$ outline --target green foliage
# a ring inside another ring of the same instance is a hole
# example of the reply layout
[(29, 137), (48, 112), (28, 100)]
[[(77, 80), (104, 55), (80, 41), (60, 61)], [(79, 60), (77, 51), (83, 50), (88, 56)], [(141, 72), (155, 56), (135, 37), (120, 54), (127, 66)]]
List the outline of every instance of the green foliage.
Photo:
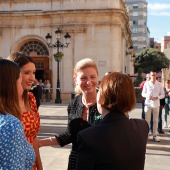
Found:
[(143, 80), (142, 74), (143, 70), (140, 68), (138, 70), (138, 74), (135, 81), (135, 87), (138, 87)]
[(144, 73), (148, 73), (152, 70), (153, 71), (160, 72), (162, 68), (169, 68), (170, 61), (169, 60), (165, 55), (164, 53), (159, 51), (159, 50), (152, 48), (148, 48), (143, 50), (138, 54), (136, 56), (134, 62), (135, 72), (137, 72), (139, 68), (143, 68), (142, 69)]

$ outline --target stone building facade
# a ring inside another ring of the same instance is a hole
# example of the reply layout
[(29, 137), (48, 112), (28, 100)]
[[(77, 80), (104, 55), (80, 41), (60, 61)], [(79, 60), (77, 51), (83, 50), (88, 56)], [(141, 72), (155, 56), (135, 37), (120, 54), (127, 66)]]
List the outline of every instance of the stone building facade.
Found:
[(53, 91), (53, 98), (55, 98), (55, 93), (57, 77), (57, 64), (54, 59), (53, 56), (57, 49), (49, 49), (46, 43), (45, 35), (49, 32), (52, 36), (52, 43), (56, 42), (55, 31), (58, 27), (62, 29), (62, 33), (61, 41), (64, 42), (64, 36), (67, 31), (71, 36), (69, 47), (63, 49), (64, 56), (60, 64), (60, 70), (61, 96), (63, 100), (70, 99), (70, 94), (74, 91), (73, 72), (73, 68), (77, 61), (86, 57), (91, 58), (96, 61), (99, 71), (99, 81), (104, 75), (106, 71), (121, 71), (127, 74), (133, 74), (133, 57), (132, 53), (129, 53), (129, 47), (133, 44), (131, 38), (131, 33), (129, 25), (129, 18), (125, 8), (125, 2), (121, 0), (47, 0), (0, 0), (0, 56), (6, 58), (11, 52), (20, 51), (30, 55), (35, 60), (37, 69), (36, 78), (49, 79), (51, 80)]

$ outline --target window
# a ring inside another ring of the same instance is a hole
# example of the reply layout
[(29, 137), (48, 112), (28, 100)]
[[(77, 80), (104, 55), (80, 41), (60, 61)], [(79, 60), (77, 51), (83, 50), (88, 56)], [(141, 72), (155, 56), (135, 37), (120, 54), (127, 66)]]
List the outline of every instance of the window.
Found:
[(133, 28), (132, 32), (134, 33), (138, 33), (138, 28)]
[(138, 9), (138, 4), (133, 4), (133, 9)]
[(34, 52), (36, 55), (47, 56), (49, 56), (49, 54), (48, 50), (45, 45), (41, 42), (37, 40), (33, 41), (29, 41), (24, 44), (20, 49), (19, 51), (25, 53), (25, 54), (30, 55), (30, 53)]
[(139, 41), (138, 40), (138, 37), (134, 37), (131, 39), (135, 42)]
[(138, 12), (133, 12), (133, 16), (136, 17), (138, 16)]
[(138, 6), (133, 6), (133, 9), (138, 9)]
[(45, 68), (44, 63), (40, 62), (36, 62), (36, 69), (44, 69)]
[(133, 25), (138, 25), (138, 20), (134, 20), (133, 23)]

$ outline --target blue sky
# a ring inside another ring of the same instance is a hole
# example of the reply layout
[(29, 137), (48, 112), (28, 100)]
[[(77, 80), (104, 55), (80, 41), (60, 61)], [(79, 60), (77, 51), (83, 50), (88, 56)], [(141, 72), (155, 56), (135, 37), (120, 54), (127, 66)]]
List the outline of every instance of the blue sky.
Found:
[(151, 39), (152, 37), (156, 39), (154, 40), (161, 41), (162, 38), (167, 35), (168, 31), (170, 36), (170, 0), (147, 0), (148, 4), (148, 27), (150, 31), (150, 35)]

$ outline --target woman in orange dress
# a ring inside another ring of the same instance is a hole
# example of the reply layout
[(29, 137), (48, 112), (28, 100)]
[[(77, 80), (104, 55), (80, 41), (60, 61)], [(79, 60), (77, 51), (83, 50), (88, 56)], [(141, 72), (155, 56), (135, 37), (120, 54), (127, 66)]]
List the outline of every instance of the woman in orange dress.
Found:
[(40, 117), (37, 109), (36, 102), (34, 95), (30, 92), (28, 92), (30, 89), (32, 85), (35, 78), (35, 70), (36, 72), (35, 64), (32, 58), (24, 54), (19, 52), (16, 52), (9, 55), (8, 59), (13, 61), (18, 64), (21, 70), (22, 78), (22, 84), (24, 91), (22, 95), (19, 99), (20, 102), (18, 102), (23, 104), (21, 106), (20, 104), (21, 114), (21, 120), (24, 128), (24, 132), (26, 137), (28, 141), (32, 146), (33, 147), (36, 154), (36, 159), (35, 163), (33, 167), (33, 170), (41, 170), (43, 169), (39, 151), (37, 133), (39, 132), (40, 126)]

